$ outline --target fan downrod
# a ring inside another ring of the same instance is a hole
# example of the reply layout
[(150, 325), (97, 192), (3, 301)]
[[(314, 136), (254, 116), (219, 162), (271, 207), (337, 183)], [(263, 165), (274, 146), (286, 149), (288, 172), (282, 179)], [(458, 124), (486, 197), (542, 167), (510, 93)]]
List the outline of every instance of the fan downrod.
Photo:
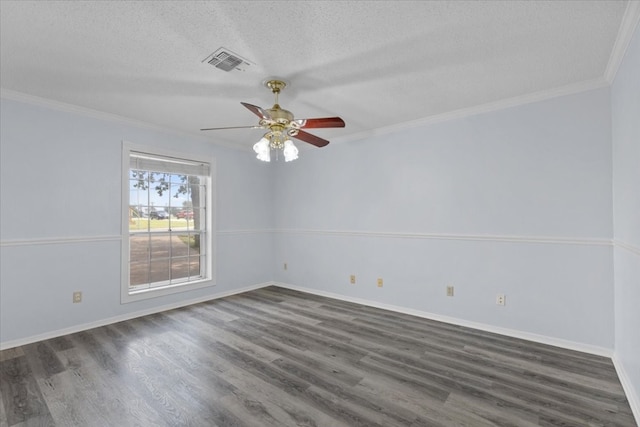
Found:
[[(287, 82), (278, 78), (272, 77), (274, 78), (269, 78), (263, 81), (263, 85), (271, 90), (274, 95), (274, 104), (272, 108), (267, 110), (270, 116), (270, 120), (264, 120), (259, 124), (269, 127), (273, 131), (273, 126), (282, 126), (283, 128), (296, 127), (297, 123), (293, 122), (295, 116), (289, 111), (281, 108), (278, 101), (278, 96), (282, 89), (283, 89), (287, 86)], [(297, 129), (292, 129), (296, 135), (297, 133)]]

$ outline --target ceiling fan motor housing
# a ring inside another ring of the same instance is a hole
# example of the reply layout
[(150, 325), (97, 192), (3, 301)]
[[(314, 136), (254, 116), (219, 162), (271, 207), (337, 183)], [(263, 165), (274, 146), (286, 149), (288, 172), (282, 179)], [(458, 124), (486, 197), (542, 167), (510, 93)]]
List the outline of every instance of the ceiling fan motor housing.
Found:
[(272, 108), (267, 110), (272, 120), (286, 125), (293, 120), (294, 116), (289, 110), (281, 109), (279, 105), (275, 104)]
[(262, 120), (260, 124), (270, 129), (271, 133), (276, 134), (282, 134), (286, 129), (286, 133), (290, 136), (298, 135), (299, 125), (294, 119), (294, 115), (290, 111), (283, 109), (276, 103), (271, 109), (266, 110), (271, 118), (269, 119)]

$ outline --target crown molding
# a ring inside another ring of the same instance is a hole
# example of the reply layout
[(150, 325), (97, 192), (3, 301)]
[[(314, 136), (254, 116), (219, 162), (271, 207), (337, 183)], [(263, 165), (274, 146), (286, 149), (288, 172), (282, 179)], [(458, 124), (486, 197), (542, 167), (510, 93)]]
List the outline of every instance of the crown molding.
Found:
[(579, 93), (611, 86), (609, 82), (603, 78), (596, 78), (559, 87), (518, 96), (493, 102), (452, 111), (415, 120), (400, 123), (367, 131), (352, 134), (341, 137), (332, 138), (332, 141), (338, 143), (364, 139), (377, 136), (386, 135), (392, 133), (454, 120), (529, 104), (563, 96)]
[(249, 148), (236, 144), (222, 140), (214, 140), (198, 134), (186, 132), (167, 127), (165, 127), (115, 114), (89, 108), (66, 103), (59, 101), (2, 88), (0, 88), (0, 98), (32, 105), (51, 109), (57, 111), (75, 114), (90, 118), (147, 129), (148, 130), (170, 134), (175, 136), (201, 140), (206, 143), (211, 143), (215, 145), (240, 151), (250, 151)]
[(604, 77), (609, 84), (612, 84), (625, 55), (627, 49), (636, 29), (640, 22), (640, 1), (636, 0), (630, 0), (627, 5), (618, 33), (617, 37), (612, 50), (607, 66)]

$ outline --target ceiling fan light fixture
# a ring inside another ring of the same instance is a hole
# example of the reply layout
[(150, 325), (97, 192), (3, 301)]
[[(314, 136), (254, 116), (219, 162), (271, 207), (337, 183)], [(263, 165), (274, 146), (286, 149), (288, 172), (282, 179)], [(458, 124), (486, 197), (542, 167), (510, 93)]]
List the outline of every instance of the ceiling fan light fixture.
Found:
[(292, 161), (297, 159), (299, 150), (298, 149), (293, 143), (290, 139), (288, 139), (284, 141), (284, 147), (283, 151), (284, 157), (286, 162)]
[(329, 144), (328, 140), (315, 136), (305, 130), (312, 128), (338, 128), (345, 127), (345, 122), (339, 117), (330, 117), (303, 119), (295, 119), (293, 113), (280, 107), (278, 103), (278, 94), (289, 84), (283, 80), (278, 78), (269, 78), (262, 83), (273, 93), (275, 102), (272, 108), (264, 109), (258, 106), (242, 102), (240, 103), (259, 118), (259, 126), (246, 126), (207, 128), (200, 129), (203, 131), (246, 128), (260, 128), (268, 131), (253, 147), (258, 159), (269, 163), (271, 156), (271, 150), (275, 150), (277, 161), (279, 150), (282, 150), (286, 163), (298, 158), (299, 151), (290, 138), (295, 138), (317, 147), (323, 147)]
[(256, 158), (262, 161), (270, 162), (270, 142), (268, 138), (267, 140), (266, 135), (261, 138), (261, 140), (254, 144), (253, 149), (256, 154), (257, 154)]

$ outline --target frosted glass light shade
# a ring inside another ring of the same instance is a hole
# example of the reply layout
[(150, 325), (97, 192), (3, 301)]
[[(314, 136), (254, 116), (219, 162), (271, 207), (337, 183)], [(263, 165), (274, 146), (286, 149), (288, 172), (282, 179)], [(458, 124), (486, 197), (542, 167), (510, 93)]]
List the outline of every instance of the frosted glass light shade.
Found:
[(284, 145), (283, 152), (286, 163), (287, 162), (297, 159), (299, 150), (297, 148), (293, 143), (291, 140), (285, 140)]
[(262, 160), (260, 161), (270, 162), (270, 151), (269, 140), (264, 137), (254, 145), (253, 148), (257, 155), (257, 159)]

